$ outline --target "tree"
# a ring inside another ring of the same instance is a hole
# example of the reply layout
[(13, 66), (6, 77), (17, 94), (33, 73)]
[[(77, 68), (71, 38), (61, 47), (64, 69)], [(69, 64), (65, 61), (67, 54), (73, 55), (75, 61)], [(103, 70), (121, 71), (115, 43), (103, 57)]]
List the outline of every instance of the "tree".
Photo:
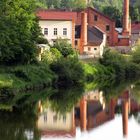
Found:
[(59, 50), (63, 56), (63, 57), (67, 57), (67, 56), (75, 54), (74, 53), (74, 51), (70, 43), (67, 42), (69, 41), (61, 39), (57, 39), (57, 40), (53, 47)]
[(138, 8), (130, 6), (130, 16), (133, 22), (134, 21), (139, 21), (140, 19), (140, 13)]
[(121, 22), (122, 14), (116, 7), (108, 6), (103, 8), (103, 13), (108, 16), (112, 19), (114, 19), (116, 22), (116, 27), (120, 27), (121, 26)]
[(1, 0), (0, 3), (0, 32), (0, 63), (5, 64), (10, 64), (25, 63), (29, 63), (35, 60), (36, 58), (37, 50), (36, 46), (36, 42), (41, 33), (40, 32), (38, 21), (35, 15), (35, 8), (36, 10), (35, 0)]

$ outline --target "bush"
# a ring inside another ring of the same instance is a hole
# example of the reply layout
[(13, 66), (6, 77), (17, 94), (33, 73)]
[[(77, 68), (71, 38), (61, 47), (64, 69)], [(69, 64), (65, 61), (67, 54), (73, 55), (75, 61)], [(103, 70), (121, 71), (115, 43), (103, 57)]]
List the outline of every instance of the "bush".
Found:
[(116, 51), (112, 51), (109, 49), (107, 47), (103, 55), (103, 59), (102, 57), (99, 61), (102, 65), (112, 67), (115, 71), (117, 79), (120, 80), (121, 77), (121, 79), (125, 78), (125, 66), (127, 62), (126, 61), (124, 57), (125, 56), (123, 56)]
[(132, 52), (132, 61), (137, 64), (140, 64), (140, 45), (138, 45), (134, 48), (136, 49)]
[(67, 40), (57, 39), (57, 40), (53, 47), (59, 50), (64, 57), (66, 57), (70, 55), (73, 55), (74, 53), (74, 51), (71, 45), (72, 44), (69, 44)]
[(37, 39), (37, 43), (40, 44), (48, 44), (48, 40), (42, 37), (40, 37)]
[(62, 55), (61, 54), (56, 48), (51, 48), (49, 52), (49, 50), (44, 51), (42, 55), (42, 59), (41, 57), (42, 61), (42, 62), (50, 64), (51, 63), (56, 61), (61, 58)]
[(50, 65), (51, 70), (58, 75), (58, 78), (56, 82), (58, 86), (63, 86), (61, 87), (68, 86), (76, 84), (79, 84), (82, 80), (84, 76), (84, 71), (82, 65), (79, 61), (78, 59), (74, 58), (63, 58), (59, 59), (59, 60), (55, 62)]

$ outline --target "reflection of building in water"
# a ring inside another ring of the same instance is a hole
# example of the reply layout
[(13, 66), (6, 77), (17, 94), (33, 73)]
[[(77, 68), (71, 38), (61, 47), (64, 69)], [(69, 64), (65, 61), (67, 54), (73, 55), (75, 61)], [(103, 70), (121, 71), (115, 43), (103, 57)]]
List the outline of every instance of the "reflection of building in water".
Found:
[(98, 91), (99, 90), (95, 90), (95, 91), (90, 92), (85, 95), (81, 100), (79, 105), (77, 105), (76, 110), (76, 125), (80, 125), (81, 126), (81, 130), (89, 130), (103, 124), (104, 123), (108, 121), (113, 119), (114, 117), (116, 101), (112, 99), (109, 104), (110, 105), (106, 105), (105, 102), (103, 95), (103, 93)]
[[(56, 112), (52, 110), (48, 107), (49, 108), (42, 108), (42, 110), (39, 115), (37, 124), (39, 129), (40, 130), (42, 135), (47, 137), (48, 136), (62, 136), (71, 137), (75, 136), (74, 117), (74, 110), (73, 110), (70, 112), (63, 115), (60, 115), (56, 113)], [(39, 102), (39, 106), (40, 108), (40, 104)]]
[(137, 111), (140, 111), (140, 105), (138, 104), (132, 99), (131, 98), (129, 90), (124, 91), (121, 95), (121, 96), (114, 98), (110, 99), (109, 103), (105, 103), (105, 100), (103, 96), (103, 92), (97, 91), (99, 90), (96, 90), (89, 92), (82, 97), (80, 101), (71, 112), (66, 114), (67, 115), (58, 115), (53, 111), (49, 108), (43, 108), (41, 104), (41, 102), (39, 102), (39, 111), (41, 112), (38, 119), (38, 127), (41, 131), (43, 136), (53, 136), (74, 137), (76, 132), (75, 133), (76, 129), (75, 126), (79, 128), (80, 125), (81, 131), (90, 131), (90, 130), (102, 125), (114, 119), (115, 117), (115, 113), (119, 111), (120, 112), (121, 110), (122, 114), (122, 128), (123, 136), (127, 138), (128, 132), (128, 119), (129, 113)]

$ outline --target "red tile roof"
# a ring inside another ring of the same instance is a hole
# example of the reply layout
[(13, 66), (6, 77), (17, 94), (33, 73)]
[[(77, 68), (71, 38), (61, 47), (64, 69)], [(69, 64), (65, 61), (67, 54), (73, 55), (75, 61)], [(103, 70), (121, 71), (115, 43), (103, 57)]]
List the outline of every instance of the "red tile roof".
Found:
[(76, 20), (77, 18), (77, 12), (66, 11), (58, 10), (60, 11), (56, 10), (55, 11), (53, 10), (38, 10), (36, 14), (41, 20)]

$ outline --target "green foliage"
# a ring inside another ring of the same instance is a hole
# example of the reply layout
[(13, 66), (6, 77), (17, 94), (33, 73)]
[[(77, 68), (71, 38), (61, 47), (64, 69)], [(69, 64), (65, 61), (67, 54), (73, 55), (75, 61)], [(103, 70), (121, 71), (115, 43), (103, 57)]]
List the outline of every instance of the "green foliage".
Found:
[(50, 70), (48, 65), (46, 64), (39, 64), (37, 65), (27, 65), (12, 67), (6, 67), (2, 69), (4, 69), (3, 72), (0, 72), (0, 89), (4, 88), (17, 89), (25, 89), (26, 87), (30, 87), (30, 88), (36, 85), (51, 85), (53, 80), (55, 79), (55, 74)]
[(48, 40), (42, 37), (38, 37), (37, 40), (37, 44), (48, 44)]
[(48, 50), (44, 51), (41, 57), (42, 61), (42, 62), (50, 64), (51, 63), (56, 61), (62, 57), (61, 53), (55, 48), (50, 48), (50, 50)]
[(134, 50), (135, 49), (132, 54), (132, 61), (137, 64), (140, 64), (140, 45), (139, 45), (135, 46)]
[(36, 43), (37, 39), (40, 34), (40, 30), (37, 19), (36, 20), (35, 11), (36, 6), (34, 0), (13, 0), (12, 2), (8, 0), (1, 0), (0, 3), (0, 29), (0, 63), (7, 64), (12, 65), (10, 64), (25, 63), (29, 63), (35, 60), (37, 51), (36, 47)]
[(50, 67), (53, 72), (57, 74), (58, 78), (56, 82), (57, 85), (62, 87), (67, 86), (76, 85), (74, 84), (79, 84), (84, 77), (84, 71), (82, 65), (77, 58), (62, 58), (57, 61), (51, 64)]
[(100, 63), (105, 66), (109, 66), (112, 67), (115, 71), (116, 75), (118, 79), (121, 78), (121, 79), (125, 79), (125, 67), (126, 61), (124, 57), (122, 55), (115, 51), (111, 51), (111, 50), (107, 48), (104, 53), (103, 56), (104, 57), (100, 59)]
[(63, 89), (59, 90), (50, 96), (49, 100), (50, 106), (50, 108), (56, 112), (57, 113), (61, 115), (67, 113), (67, 112), (71, 112), (74, 106), (75, 106), (82, 96), (84, 92), (84, 86), (82, 85), (83, 86), (73, 87), (69, 89), (65, 89), (65, 90)]
[(138, 8), (139, 7), (136, 7), (130, 6), (130, 14), (132, 21), (140, 21), (140, 12)]
[(75, 9), (73, 10), (78, 9), (82, 9), (86, 8), (86, 0), (36, 0), (40, 3), (40, 7), (42, 3), (44, 6), (41, 7), (44, 7), (45, 6), (49, 8), (50, 9), (56, 8), (56, 9), (60, 8), (61, 9)]
[(116, 22), (116, 27), (121, 27), (122, 25), (121, 20), (122, 16), (122, 12), (118, 9), (115, 7), (109, 6), (105, 6), (107, 7), (103, 7), (103, 13), (108, 16), (112, 19), (114, 19)]
[(69, 55), (73, 55), (74, 53), (74, 51), (70, 43), (69, 44), (67, 40), (59, 39), (57, 39), (57, 40), (53, 47), (57, 49), (59, 50), (57, 51), (61, 51), (60, 52), (63, 56), (64, 57), (68, 57)]

